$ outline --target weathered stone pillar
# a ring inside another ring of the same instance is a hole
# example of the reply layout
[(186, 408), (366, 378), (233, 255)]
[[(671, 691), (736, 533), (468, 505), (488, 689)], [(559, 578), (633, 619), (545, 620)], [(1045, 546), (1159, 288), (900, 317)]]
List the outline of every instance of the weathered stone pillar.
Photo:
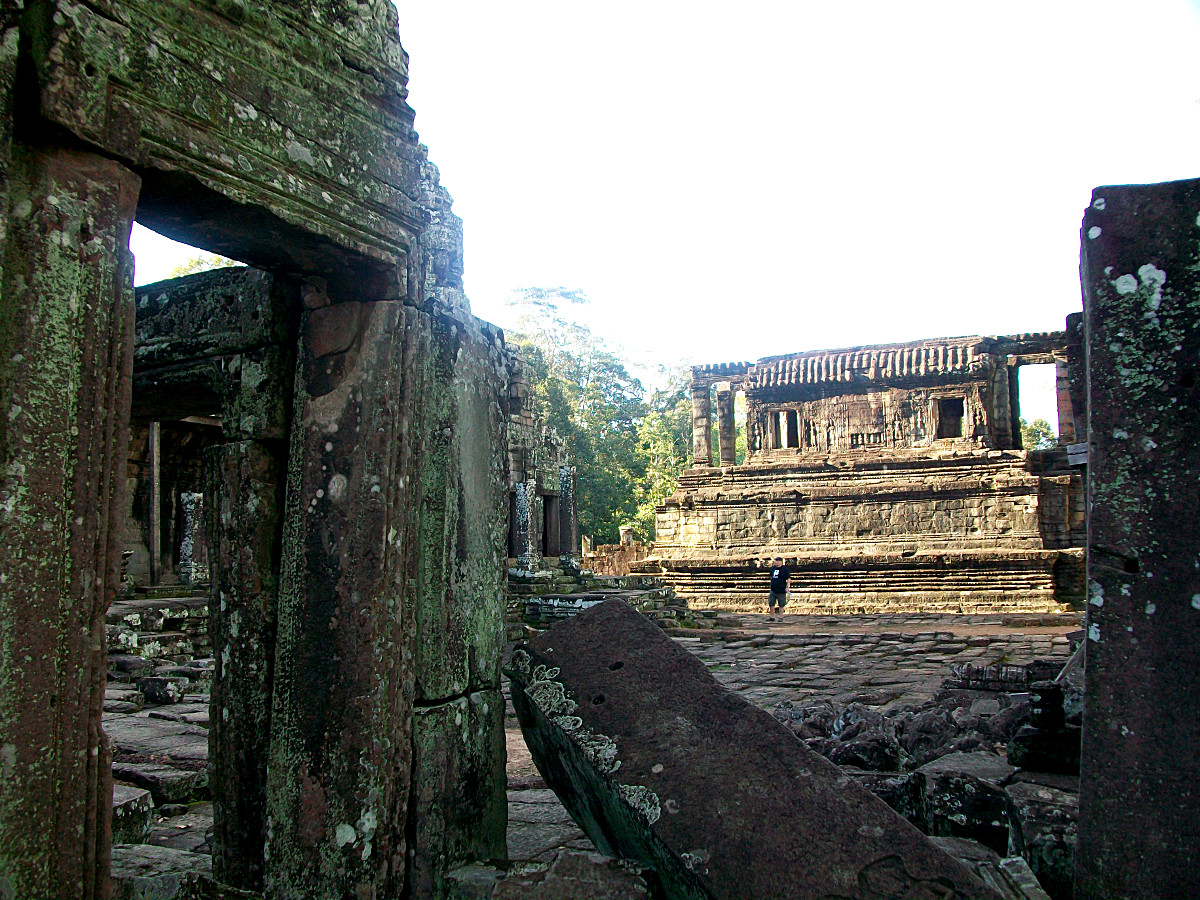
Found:
[(284, 525), (271, 733), (265, 882), (268, 896), (381, 897), (401, 894), (409, 849), (406, 827), (412, 760), (416, 620), (413, 581), (421, 554), (416, 526), (420, 492), (418, 463), (425, 367), (430, 361), (429, 331), (417, 310), (394, 301), (341, 303), (305, 312), (301, 322)]
[(141, 181), (132, 172), (101, 156), (58, 148), (13, 146), (10, 158), (1, 159), (8, 201), (1, 211), (0, 343), (0, 685), (0, 897), (107, 897), (111, 810), (111, 758), (101, 727), (106, 671), (105, 612), (119, 585), (120, 523), (124, 505), (134, 314), (131, 257), (126, 248)]
[(154, 421), (149, 424), (148, 434), (149, 502), (148, 531), (147, 540), (149, 554), (149, 576), (151, 585), (160, 584), (162, 575), (162, 525), (161, 430), (159, 421)]
[(560, 506), (559, 510), (560, 548), (563, 554), (577, 557), (580, 553), (580, 545), (576, 501), (576, 470), (574, 466), (564, 465), (559, 467), (559, 490)]
[(1065, 329), (1067, 338), (1066, 363), (1069, 395), (1073, 420), (1073, 430), (1076, 442), (1087, 442), (1086, 364), (1085, 339), (1082, 313), (1072, 313), (1066, 317)]
[(734, 394), (728, 385), (722, 385), (717, 392), (718, 432), (720, 465), (725, 466), (731, 466), (736, 464), (736, 433), (734, 409)]
[(275, 448), (258, 441), (242, 441), (211, 449), (207, 458), (208, 484), (206, 509), (211, 546), (210, 572), (212, 587), (209, 627), (217, 658), (212, 685), (209, 736), (214, 823), (213, 872), (218, 881), (246, 890), (261, 890), (263, 879), (263, 849), (267, 834), (266, 803), (272, 681), (274, 662), (282, 493), (281, 466)]
[(1200, 396), (1200, 180), (1153, 185), (1097, 188), (1083, 222), (1082, 260), (1088, 376), (1089, 456), (1088, 582), (1086, 682), (1075, 893), (1077, 900), (1181, 897), (1190, 893), (1200, 861), (1200, 715), (1196, 715), (1200, 686), (1200, 572), (1193, 524), (1200, 519), (1200, 449), (1195, 418)]
[(1069, 375), (1066, 360), (1060, 359), (1055, 361), (1056, 373), (1056, 391), (1058, 422), (1058, 444), (1067, 444), (1076, 442), (1074, 423), (1074, 416), (1071, 403)]
[(711, 437), (710, 432), (711, 406), (709, 388), (707, 384), (701, 385), (693, 384), (692, 390), (693, 448), (693, 465), (698, 466), (708, 466), (711, 461)]
[(536, 539), (537, 533), (535, 513), (536, 499), (535, 482), (531, 480), (518, 482), (513, 489), (515, 496), (514, 504), (513, 535), (514, 552), (518, 567), (534, 568), (539, 555), (536, 550)]
[(445, 871), (470, 860), (501, 858), (505, 855), (506, 803), (504, 708), (499, 665), (504, 646), (502, 573), (506, 476), (500, 450), (505, 432), (498, 399), (505, 390), (502, 335), (498, 330), (477, 321), (434, 316), (430, 323), (435, 359), (445, 359), (450, 347), (456, 348), (453, 366), (430, 365), (421, 399), (424, 403), (419, 481), (421, 486), (415, 646), (416, 704), (413, 719), (413, 783), (409, 814), (413, 853), (408, 896), (421, 900), (446, 896)]

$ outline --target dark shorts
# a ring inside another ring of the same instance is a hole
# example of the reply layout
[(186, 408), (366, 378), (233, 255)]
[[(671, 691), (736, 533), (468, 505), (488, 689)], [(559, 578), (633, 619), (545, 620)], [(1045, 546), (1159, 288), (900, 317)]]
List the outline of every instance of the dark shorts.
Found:
[(787, 602), (787, 595), (786, 591), (779, 592), (773, 591), (769, 591), (769, 606), (778, 606), (782, 608)]

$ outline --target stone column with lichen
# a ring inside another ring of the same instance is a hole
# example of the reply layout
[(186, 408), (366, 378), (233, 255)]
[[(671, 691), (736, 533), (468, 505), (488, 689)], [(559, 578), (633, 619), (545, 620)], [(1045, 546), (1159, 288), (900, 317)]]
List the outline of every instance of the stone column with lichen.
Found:
[(107, 897), (111, 793), (110, 756), (101, 725), (106, 673), (105, 612), (119, 585), (119, 524), (124, 505), (133, 328), (132, 258), (126, 248), (141, 181), (133, 172), (102, 156), (53, 146), (13, 145), (4, 147), (5, 208), (0, 209), (2, 252), (0, 268), (0, 570), (0, 896)]
[(1200, 717), (1195, 712), (1200, 683), (1195, 637), (1200, 633), (1200, 556), (1190, 525), (1200, 519), (1200, 458), (1196, 414), (1200, 400), (1200, 179), (1162, 184), (1097, 188), (1083, 222), (1081, 266), (1087, 353), (1088, 487), (1086, 679), (1075, 890), (1078, 899), (1176, 897), (1186, 893), (1200, 863), (1200, 796), (1194, 775), (1200, 768)]

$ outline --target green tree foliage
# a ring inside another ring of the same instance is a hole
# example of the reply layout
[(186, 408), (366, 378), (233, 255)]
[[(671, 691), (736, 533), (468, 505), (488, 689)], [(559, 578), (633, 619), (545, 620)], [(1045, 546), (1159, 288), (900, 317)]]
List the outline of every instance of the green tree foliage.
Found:
[(1039, 418), (1029, 423), (1022, 417), (1020, 424), (1023, 449), (1029, 450), (1040, 450), (1054, 448), (1057, 443), (1057, 438), (1051, 425), (1045, 419)]
[(680, 367), (665, 373), (667, 386), (664, 390), (654, 391), (648, 399), (648, 409), (639, 427), (640, 451), (645, 459), (645, 475), (637, 487), (637, 513), (633, 523), (636, 535), (642, 540), (651, 540), (654, 535), (654, 512), (656, 507), (675, 490), (680, 473), (691, 464), (691, 430), (690, 372), (685, 367)]
[(243, 266), (244, 264), (217, 254), (204, 251), (197, 251), (197, 253), (180, 263), (171, 270), (167, 277), (176, 278), (220, 268)]
[(648, 393), (619, 351), (611, 347), (584, 325), (569, 320), (562, 311), (571, 305), (589, 302), (584, 293), (560, 287), (519, 289), (510, 303), (520, 311), (518, 326), (507, 334), (509, 343), (519, 348), (526, 362), (537, 414), (564, 438), (579, 475), (576, 502), (581, 532), (604, 544), (618, 541), (620, 525), (633, 525), (639, 539), (653, 538), (653, 508), (674, 490), (679, 472), (689, 464), (690, 412), (686, 374), (672, 373), (669, 389)]

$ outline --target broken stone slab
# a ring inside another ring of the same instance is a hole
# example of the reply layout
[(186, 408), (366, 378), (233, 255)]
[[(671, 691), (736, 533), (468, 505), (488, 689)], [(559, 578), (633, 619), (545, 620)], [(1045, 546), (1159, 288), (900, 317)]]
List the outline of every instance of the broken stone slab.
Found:
[(905, 773), (866, 771), (843, 766), (845, 772), (873, 793), (925, 834), (929, 834), (932, 827), (925, 775), (918, 772)]
[(134, 844), (143, 842), (150, 828), (154, 806), (150, 792), (146, 789), (127, 784), (115, 783), (113, 787), (112, 822), (112, 843), (121, 844), (125, 843)]
[(591, 900), (645, 900), (649, 895), (649, 890), (638, 866), (594, 852), (564, 851), (558, 854), (544, 871), (527, 870), (510, 874), (497, 884), (490, 895), (491, 900), (577, 900), (582, 897)]
[(1017, 770), (998, 755), (985, 752), (954, 752), (941, 757), (916, 770), (926, 777), (931, 816), (932, 834), (966, 838), (977, 841), (1000, 853), (1006, 852), (1008, 845), (1008, 808), (1003, 788)]
[(206, 728), (209, 724), (210, 710), (208, 702), (193, 702), (191, 696), (185, 696), (180, 702), (161, 710), (152, 710), (147, 713), (148, 718), (169, 721), (183, 722)]
[(175, 762), (206, 763), (208, 759), (208, 733), (206, 729), (194, 725), (156, 720), (140, 715), (109, 715), (104, 717), (104, 727), (113, 749), (113, 756), (168, 757)]
[(1072, 896), (1079, 802), (1078, 793), (1064, 790), (1045, 784), (1018, 782), (1009, 785), (1005, 790), (1009, 803), (1010, 835), (1008, 854), (1022, 856), (1047, 892), (1056, 900), (1063, 900)]
[(128, 782), (149, 791), (153, 797), (155, 805), (162, 806), (166, 804), (188, 802), (198, 788), (203, 773), (185, 770), (159, 763), (124, 762), (116, 761), (113, 765), (113, 778)]
[(160, 810), (164, 813), (174, 805), (178, 811), (177, 815), (157, 820), (152, 826), (145, 840), (147, 844), (194, 852), (212, 853), (213, 804), (208, 802), (198, 802), (187, 805), (182, 804), (165, 806)]
[(934, 837), (933, 842), (973, 871), (980, 880), (988, 885), (1005, 900), (1052, 900), (1041, 886), (1025, 861), (1019, 856), (1002, 858), (999, 854), (979, 842), (965, 838), (947, 837)]
[(719, 685), (701, 662), (621, 600), (610, 600), (561, 623), (514, 651), (509, 668), (513, 703), (537, 767), (600, 852), (638, 861), (656, 873), (668, 896), (692, 898), (800, 898), (999, 897), (895, 812), (831, 763), (806, 749), (780, 722)]
[(207, 875), (211, 873), (211, 859), (209, 855), (144, 844), (120, 844), (112, 846), (112, 900), (173, 900), (178, 895), (184, 875), (192, 872)]

